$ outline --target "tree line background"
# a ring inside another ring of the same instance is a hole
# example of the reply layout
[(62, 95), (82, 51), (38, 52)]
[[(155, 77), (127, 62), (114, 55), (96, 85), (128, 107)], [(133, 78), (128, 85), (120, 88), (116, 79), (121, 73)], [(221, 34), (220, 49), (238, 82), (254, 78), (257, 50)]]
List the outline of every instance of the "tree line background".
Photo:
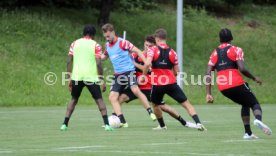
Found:
[[(141, 9), (148, 10), (156, 9), (158, 4), (167, 4), (176, 5), (176, 0), (0, 0), (0, 8), (5, 8), (12, 9), (20, 7), (26, 7), (39, 6), (53, 8), (67, 7), (70, 8), (93, 8), (99, 11), (98, 21), (98, 25), (102, 25), (108, 22), (110, 13), (112, 10), (117, 9), (124, 12), (128, 12)], [(191, 7), (201, 9), (203, 8), (210, 12), (213, 12), (219, 14), (231, 13), (234, 7), (242, 4), (247, 3), (261, 5), (276, 5), (276, 0), (184, 0), (184, 7)]]

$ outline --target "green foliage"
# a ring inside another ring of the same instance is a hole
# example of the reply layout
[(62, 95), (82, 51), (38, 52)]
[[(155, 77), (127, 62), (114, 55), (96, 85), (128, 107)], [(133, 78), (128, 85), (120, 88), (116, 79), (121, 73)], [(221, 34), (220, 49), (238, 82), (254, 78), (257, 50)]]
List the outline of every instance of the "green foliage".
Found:
[[(1, 14), (0, 19), (0, 31), (1, 35), (0, 42), (0, 80), (2, 83), (0, 89), (0, 106), (47, 105), (65, 105), (70, 98), (70, 94), (67, 89), (67, 86), (62, 84), (62, 72), (66, 70), (66, 62), (69, 45), (76, 39), (81, 37), (82, 28), (84, 24), (91, 23), (96, 23), (97, 19), (96, 15), (97, 11), (89, 9), (79, 10), (61, 8), (57, 9), (33, 8), (31, 9), (20, 9), (12, 11), (0, 10)], [(183, 53), (184, 59), (184, 70), (188, 75), (187, 81), (190, 82), (192, 75), (204, 75), (209, 56), (213, 50), (218, 44), (218, 31), (223, 27), (227, 27), (231, 29), (234, 36), (233, 44), (242, 47), (245, 53), (246, 65), (253, 73), (261, 78), (264, 82), (263, 86), (258, 86), (250, 80), (247, 80), (261, 103), (276, 103), (275, 99), (272, 94), (276, 87), (274, 82), (275, 72), (274, 73), (276, 53), (275, 37), (276, 13), (274, 7), (252, 7), (247, 5), (243, 5), (237, 9), (243, 11), (244, 16), (232, 18), (217, 18), (210, 16), (204, 11), (199, 11), (192, 9), (185, 9), (184, 20), (184, 49)], [(122, 13), (119, 11), (114, 11), (111, 15), (111, 21), (115, 26), (116, 32), (118, 36), (122, 36), (123, 29), (127, 31), (127, 39), (134, 43), (138, 47), (142, 49), (145, 35), (152, 34), (154, 30), (161, 27), (167, 29), (168, 33), (168, 44), (174, 49), (176, 49), (176, 12), (172, 9), (167, 8), (166, 12), (162, 11), (143, 11), (127, 13)], [(188, 85), (184, 86), (184, 90), (191, 102), (195, 104), (201, 104), (205, 103), (205, 85)], [(57, 74), (58, 82), (54, 85), (46, 85), (44, 82), (44, 75), (48, 72), (53, 72)], [(214, 85), (213, 92), (215, 97), (216, 103), (233, 103), (220, 94)], [(90, 104), (92, 100), (87, 90), (85, 89), (80, 99), (80, 103), (85, 104)], [(109, 60), (103, 63), (105, 74), (112, 74), (113, 70)], [(98, 26), (96, 40), (103, 45), (105, 41)], [(103, 94), (104, 99), (108, 104), (108, 91)], [(249, 24), (253, 21), (257, 22), (257, 27), (252, 28)], [(176, 102), (169, 98), (165, 98), (168, 103), (173, 104)]]
[(129, 12), (132, 11), (137, 11), (145, 9), (148, 10), (156, 9), (157, 5), (156, 0), (120, 0), (119, 2), (119, 6), (120, 10)]

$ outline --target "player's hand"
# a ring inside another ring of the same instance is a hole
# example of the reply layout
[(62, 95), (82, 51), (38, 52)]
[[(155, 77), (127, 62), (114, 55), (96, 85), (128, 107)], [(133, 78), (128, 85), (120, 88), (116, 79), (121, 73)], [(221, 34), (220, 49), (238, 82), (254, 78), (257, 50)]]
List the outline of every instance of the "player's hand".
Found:
[(262, 80), (257, 77), (253, 80), (260, 85), (262, 85)]
[(106, 84), (103, 80), (103, 82), (101, 86), (102, 92), (105, 92), (106, 90)]
[(138, 80), (138, 84), (145, 84), (146, 78), (146, 76), (144, 75), (140, 75), (137, 80)]
[(207, 94), (206, 97), (206, 102), (209, 103), (213, 103), (214, 99), (212, 95), (211, 94)]
[(71, 93), (72, 89), (72, 83), (71, 78), (68, 83), (68, 89)]

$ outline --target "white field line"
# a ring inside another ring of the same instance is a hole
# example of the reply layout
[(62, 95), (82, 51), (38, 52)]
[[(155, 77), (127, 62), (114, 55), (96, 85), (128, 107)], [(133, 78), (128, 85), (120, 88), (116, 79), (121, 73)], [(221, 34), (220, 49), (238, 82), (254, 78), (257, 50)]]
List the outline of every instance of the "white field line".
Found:
[(226, 140), (221, 142), (228, 143), (241, 142), (252, 142), (261, 141), (264, 139), (245, 139), (241, 140)]
[(182, 153), (168, 152), (158, 152), (142, 151), (129, 151), (113, 150), (105, 150), (107, 151), (103, 150), (99, 151), (91, 150), (81, 150), (76, 149), (74, 150), (66, 150), (66, 152), (80, 152), (97, 153), (120, 153), (137, 154), (148, 154), (165, 155), (190, 155), (207, 156), (218, 156), (218, 154), (199, 153), (186, 153), (180, 152)]
[(85, 146), (71, 147), (64, 147), (56, 148), (54, 149), (60, 150), (64, 150), (77, 149), (82, 149), (95, 148), (99, 148), (104, 147), (106, 146), (99, 145), (95, 145), (93, 146)]
[(156, 143), (142, 144), (143, 145), (149, 146), (147, 145), (152, 146), (166, 145), (175, 145), (182, 144), (186, 144), (186, 142), (183, 142), (179, 143)]
[(13, 151), (5, 150), (0, 150), (0, 153), (13, 153)]

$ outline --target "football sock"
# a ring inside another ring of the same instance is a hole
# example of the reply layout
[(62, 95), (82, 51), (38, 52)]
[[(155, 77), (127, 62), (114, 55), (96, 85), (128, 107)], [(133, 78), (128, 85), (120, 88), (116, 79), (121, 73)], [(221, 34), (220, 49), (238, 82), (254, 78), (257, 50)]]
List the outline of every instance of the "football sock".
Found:
[(108, 116), (107, 115), (103, 115), (102, 117), (105, 125), (109, 125), (108, 118)]
[(252, 133), (250, 126), (251, 125), (244, 125), (245, 130), (245, 134), (246, 133), (250, 136)]
[(63, 124), (66, 124), (64, 125), (68, 126), (68, 123), (70, 118), (69, 117), (65, 117)]
[(179, 115), (179, 117), (177, 119), (181, 124), (185, 126), (186, 125), (186, 121)]
[(117, 114), (113, 112), (112, 115), (117, 116)]
[(165, 123), (164, 122), (163, 117), (157, 119), (159, 123), (160, 127), (165, 127)]
[(125, 119), (123, 114), (118, 115), (119, 118), (121, 123), (124, 123), (122, 124), (126, 123)]
[(149, 106), (149, 108), (147, 108), (147, 112), (150, 114), (154, 112), (152, 110)]
[(200, 123), (200, 122), (199, 118), (197, 114), (193, 115), (192, 117), (196, 124), (199, 123)]
[(252, 109), (253, 109), (253, 113), (255, 117), (255, 118), (261, 121), (262, 121), (262, 110), (259, 104), (255, 104)]

